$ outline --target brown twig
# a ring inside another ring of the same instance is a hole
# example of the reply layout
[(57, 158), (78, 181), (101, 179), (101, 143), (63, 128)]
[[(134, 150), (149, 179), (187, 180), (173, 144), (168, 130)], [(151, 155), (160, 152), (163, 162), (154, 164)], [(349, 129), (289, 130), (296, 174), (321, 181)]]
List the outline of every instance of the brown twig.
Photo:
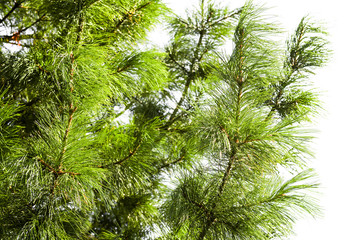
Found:
[(59, 170), (55, 170), (51, 165), (47, 163), (42, 159), (41, 158), (37, 158), (38, 161), (44, 166), (52, 173), (57, 176), (63, 175), (64, 174), (68, 174), (72, 176), (78, 175), (82, 175), (79, 173), (77, 173), (68, 171), (64, 171), (60, 169)]
[(231, 171), (236, 158), (236, 152), (237, 151), (233, 150), (232, 151), (228, 164), (227, 168), (223, 176), (222, 181), (219, 187), (218, 196), (220, 197), (222, 194), (225, 188), (226, 183), (227, 183), (229, 178), (230, 178)]
[(66, 151), (66, 149), (67, 141), (70, 129), (72, 123), (73, 117), (74, 112), (77, 110), (77, 107), (73, 107), (71, 103), (70, 108), (71, 106), (70, 113), (70, 114), (67, 127), (65, 131), (65, 133), (63, 139), (63, 146), (62, 150), (60, 154), (59, 160), (61, 163), (61, 160), (63, 157)]
[(185, 158), (185, 155), (181, 155), (183, 156), (179, 156), (181, 157), (171, 162), (166, 163), (161, 166), (160, 169), (169, 167), (169, 166), (177, 163), (181, 161)]
[(117, 73), (120, 73), (125, 71), (132, 67), (131, 65), (128, 65), (121, 68), (118, 68), (117, 71)]
[(98, 166), (100, 168), (106, 168), (113, 165), (120, 165), (124, 162), (130, 158), (134, 155), (135, 155), (137, 151), (140, 147), (141, 146), (141, 142), (140, 140), (134, 150), (130, 150), (128, 155), (122, 159), (116, 162), (111, 163), (106, 165)]
[(36, 64), (40, 71), (45, 72), (43, 73), (49, 74), (49, 71), (48, 71), (41, 66), (40, 64)]
[(0, 35), (0, 42), (11, 43), (10, 41), (18, 41), (26, 39), (35, 39), (36, 35), (34, 34), (25, 34), (21, 35), (17, 33), (19, 32), (16, 32), (11, 35)]
[(49, 171), (55, 174), (58, 172), (50, 165), (46, 163), (43, 159), (39, 158), (36, 159), (44, 166), (48, 169), (49, 169)]

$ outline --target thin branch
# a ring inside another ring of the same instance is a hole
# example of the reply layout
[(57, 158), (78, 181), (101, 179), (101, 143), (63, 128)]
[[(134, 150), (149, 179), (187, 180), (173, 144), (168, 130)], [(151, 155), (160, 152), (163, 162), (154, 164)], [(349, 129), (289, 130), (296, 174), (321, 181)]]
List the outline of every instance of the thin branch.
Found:
[(115, 27), (115, 30), (119, 28), (127, 19), (133, 15), (133, 13), (137, 11), (139, 11), (152, 3), (153, 2), (148, 1), (150, 2), (147, 2), (140, 6), (134, 10), (133, 11), (133, 12), (129, 11), (127, 11), (124, 15), (124, 16), (118, 23)]
[(40, 64), (36, 64), (41, 72), (45, 73), (46, 74), (50, 75), (49, 71), (48, 71), (41, 66)]
[(59, 170), (58, 172), (57, 170), (57, 174), (59, 175), (68, 174), (72, 176), (79, 175), (81, 175), (81, 173), (70, 172), (66, 171)]
[(206, 224), (203, 228), (198, 238), (198, 240), (203, 240), (205, 237), (209, 228), (211, 227), (211, 225), (215, 223), (216, 219), (217, 218), (212, 218), (214, 219), (208, 219), (207, 223)]
[(202, 204), (197, 202), (190, 199), (186, 191), (185, 192), (183, 188), (182, 191), (182, 195), (186, 201), (187, 200), (190, 203), (201, 209), (206, 215), (209, 218), (214, 214), (209, 210)]
[(137, 145), (133, 151), (129, 151), (129, 154), (127, 156), (120, 160), (116, 162), (111, 163), (106, 165), (100, 166), (97, 167), (101, 168), (106, 168), (113, 165), (120, 165), (124, 162), (129, 159), (134, 155), (135, 155), (139, 148), (140, 148), (142, 141), (139, 141)]
[(58, 172), (50, 165), (46, 163), (43, 159), (39, 158), (36, 159), (51, 172), (55, 174)]
[(242, 205), (241, 208), (249, 208), (262, 205), (267, 203), (274, 202), (279, 199), (282, 198), (289, 197), (285, 194), (276, 194), (275, 196), (269, 197), (270, 198), (260, 200), (260, 201), (248, 204)]
[(265, 119), (265, 121), (267, 121), (272, 117), (280, 102), (279, 102), (284, 92), (284, 89), (288, 86), (287, 82), (296, 71), (298, 71), (297, 52), (297, 51), (304, 36), (305, 32), (304, 26), (300, 31), (299, 36), (297, 37), (295, 46), (293, 49), (289, 49), (290, 59), (289, 61), (291, 69), (287, 76), (286, 75), (282, 81), (281, 79), (281, 83), (279, 91), (276, 96), (275, 98), (275, 102), (272, 106), (271, 110), (270, 111)]
[(17, 1), (8, 13), (0, 20), (0, 24), (4, 22), (17, 8), (21, 6), (22, 1)]
[(118, 165), (116, 164), (121, 164), (130, 158), (136, 153), (139, 148), (141, 144), (139, 143), (134, 150), (129, 152), (128, 156), (127, 156), (121, 160), (117, 162), (116, 162), (112, 164)]
[(77, 107), (74, 108), (71, 103), (71, 105), (70, 114), (67, 127), (65, 131), (65, 133), (63, 139), (63, 147), (60, 154), (59, 161), (61, 164), (61, 161), (66, 151), (68, 137), (70, 130), (70, 129), (72, 122), (74, 113), (77, 109)]
[(222, 181), (219, 187), (218, 196), (220, 197), (222, 195), (227, 182), (230, 177), (231, 171), (236, 158), (236, 152), (237, 151), (233, 150), (229, 160), (227, 168), (222, 179)]
[(179, 158), (174, 161), (163, 164), (160, 168), (160, 169), (169, 167), (169, 166), (177, 163), (182, 161), (184, 159), (185, 155), (186, 154), (183, 155)]
[[(69, 106), (69, 117), (67, 126), (62, 141), (63, 147), (60, 153), (59, 160), (60, 165), (58, 170), (57, 173), (59, 175), (63, 174), (68, 173), (71, 175), (80, 175), (72, 172), (66, 172), (62, 170), (62, 160), (66, 152), (67, 148), (67, 143), (69, 134), (73, 119), (73, 116), (77, 109), (76, 105), (74, 108), (72, 101)], [(74, 65), (75, 59), (73, 53), (71, 53), (70, 56), (71, 65), (70, 76), (70, 93), (72, 94), (74, 89), (73, 84), (73, 77), (75, 69), (74, 70)]]
[(283, 96), (285, 88), (289, 85), (285, 83), (291, 76), (294, 72), (293, 69), (286, 78), (287, 79), (282, 80), (281, 83), (280, 87), (278, 88), (278, 92), (274, 100), (275, 101), (272, 105), (272, 109), (271, 107), (270, 111), (266, 117), (265, 120), (266, 121), (270, 120), (270, 119), (273, 115), (275, 111), (279, 106), (281, 97)]
[(129, 65), (128, 65), (121, 68), (118, 68), (116, 72), (116, 73), (120, 73), (126, 71), (133, 66)]
[(33, 39), (35, 35), (35, 34), (20, 35), (20, 33), (24, 32), (38, 23), (44, 18), (46, 14), (44, 14), (34, 22), (28, 26), (24, 28), (20, 29), (12, 34), (13, 35), (4, 35), (0, 36), (0, 42), (7, 42), (11, 44), (13, 44), (9, 41), (15, 41), (16, 43), (16, 44), (20, 46), (20, 40), (29, 39)]
[[(298, 69), (298, 63), (296, 58), (297, 56), (297, 50), (299, 49), (300, 45), (301, 42), (305, 33), (305, 26), (300, 26), (302, 27), (300, 31), (300, 33), (297, 39), (296, 40), (296, 44), (295, 49), (292, 49), (292, 51), (290, 51), (290, 62), (292, 70), (294, 71)], [(291, 56), (293, 52), (294, 51), (294, 56)]]
[(228, 134), (226, 130), (223, 126), (219, 126), (220, 130), (226, 134), (229, 144), (230, 146), (232, 142), (232, 141), (229, 134)]
[(265, 119), (265, 121), (267, 121), (271, 119), (275, 111), (279, 104), (279, 100), (281, 96), (282, 92), (281, 94), (282, 91), (279, 91), (275, 99), (276, 99), (274, 104), (272, 106), (268, 114)]
[(82, 15), (82, 13), (79, 19), (78, 27), (77, 32), (77, 37), (76, 41), (77, 43), (81, 41), (81, 38), (84, 26), (84, 19)]
[(181, 97), (169, 119), (169, 121), (165, 124), (166, 128), (167, 128), (173, 124), (177, 114), (181, 107), (184, 101), (187, 94), (189, 88), (193, 79), (192, 75), (194, 74), (190, 73), (190, 76), (192, 77), (188, 77), (187, 81), (186, 81), (184, 90)]
[(199, 62), (200, 62), (208, 51), (208, 49), (204, 49), (204, 50), (200, 55), (198, 61)]
[(177, 113), (180, 109), (186, 97), (188, 91), (192, 82), (195, 78), (195, 75), (193, 71), (195, 66), (195, 64), (198, 60), (199, 62), (199, 56), (198, 56), (203, 39), (206, 32), (207, 31), (204, 30), (200, 31), (200, 35), (195, 49), (194, 57), (192, 60), (190, 68), (189, 73), (187, 80), (185, 84), (185, 87), (181, 97), (175, 108), (168, 121), (165, 125), (167, 128), (173, 124)]
[(59, 169), (57, 172), (58, 176), (59, 175), (66, 173), (71, 173), (71, 175), (79, 175), (74, 173), (68, 172), (64, 172), (62, 169), (62, 160), (66, 152), (67, 148), (67, 144), (68, 136), (70, 131), (71, 123), (72, 125), (73, 115), (74, 113), (77, 109), (77, 107), (73, 107), (71, 103), (70, 108), (70, 114), (67, 127), (65, 131), (65, 133), (63, 139), (63, 147), (60, 153), (59, 160), (60, 164)]
[(240, 115), (240, 105), (243, 92), (244, 76), (244, 70), (243, 72), (244, 64), (244, 50), (245, 46), (244, 37), (245, 31), (246, 30), (242, 29), (240, 31), (240, 42), (239, 46), (240, 52), (239, 51), (240, 59), (240, 63), (239, 67), (240, 71), (239, 75), (236, 76), (236, 81), (238, 88), (237, 104), (236, 107), (237, 108), (236, 113), (236, 121), (237, 123)]
[(179, 67), (181, 68), (184, 73), (188, 73), (188, 72), (185, 67), (178, 62), (174, 57), (173, 54), (169, 53), (169, 56), (172, 61)]
[(72, 176), (78, 175), (82, 175), (79, 173), (72, 172), (59, 170), (58, 171), (53, 168), (52, 166), (47, 163), (42, 159), (41, 158), (37, 158), (38, 161), (49, 170), (49, 171), (57, 176), (65, 174), (68, 174)]
[(13, 33), (15, 34), (9, 35), (0, 35), (0, 42), (11, 43), (10, 41), (18, 41), (26, 39), (35, 39), (36, 37), (36, 35), (34, 34), (27, 34), (21, 35), (17, 32)]
[(219, 187), (218, 196), (219, 197), (221, 196), (224, 190), (226, 184), (230, 176), (231, 170), (235, 161), (236, 157), (236, 149), (233, 145), (232, 147), (234, 141), (232, 141), (232, 140), (224, 127), (220, 126), (221, 131), (225, 133), (231, 147), (232, 148), (230, 157), (227, 168), (222, 179), (222, 181)]
[(242, 9), (238, 9), (240, 10), (235, 11), (232, 13), (223, 17), (216, 21), (211, 24), (209, 24), (209, 27), (213, 27), (212, 26), (217, 24), (220, 23), (220, 22), (225, 20), (238, 14), (241, 13)]
[(32, 27), (38, 23), (44, 18), (46, 14), (44, 14), (34, 22), (27, 27), (24, 28), (17, 31), (17, 34), (21, 34), (20, 33), (25, 31)]
[[(68, 125), (67, 125), (63, 139), (63, 147), (60, 153), (59, 159), (60, 165), (60, 170), (61, 172), (62, 164), (62, 159), (66, 151), (68, 135), (69, 135), (70, 129), (72, 123), (73, 117), (74, 114), (77, 109), (77, 107), (73, 107), (73, 103), (71, 102), (69, 106), (70, 111), (69, 114)], [(75, 60), (72, 52), (70, 55), (71, 62), (70, 79), (70, 91), (72, 94), (73, 90), (73, 84), (74, 66), (74, 62)]]

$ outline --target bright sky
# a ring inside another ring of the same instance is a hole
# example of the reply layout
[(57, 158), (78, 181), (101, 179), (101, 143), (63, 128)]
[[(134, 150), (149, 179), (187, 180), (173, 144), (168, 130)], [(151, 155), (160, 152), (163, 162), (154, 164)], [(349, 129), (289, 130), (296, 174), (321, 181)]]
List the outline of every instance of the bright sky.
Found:
[[(334, 52), (331, 60), (327, 67), (321, 68), (313, 78), (323, 95), (321, 99), (325, 110), (322, 118), (318, 120), (317, 128), (321, 131), (314, 143), (314, 149), (317, 156), (309, 166), (316, 168), (319, 175), (322, 186), (321, 204), (324, 209), (322, 218), (314, 220), (310, 219), (303, 220), (298, 223), (295, 230), (297, 236), (292, 236), (290, 240), (315, 240), (332, 239), (347, 240), (360, 239), (358, 231), (360, 209), (358, 188), (360, 159), (357, 152), (360, 142), (357, 138), (360, 134), (358, 123), (360, 115), (357, 110), (359, 106), (360, 81), (358, 72), (360, 55), (359, 26), (360, 22), (359, 5), (355, 0), (334, 1), (330, 0), (256, 0), (255, 3), (264, 4), (268, 7), (273, 7), (267, 13), (277, 15), (279, 21), (290, 34), (304, 15), (308, 14), (315, 19), (325, 23), (330, 34), (331, 47)], [(179, 14), (183, 13), (184, 9), (197, 4), (198, 0), (163, 0)], [(238, 8), (244, 4), (245, 0), (216, 0), (225, 5)]]

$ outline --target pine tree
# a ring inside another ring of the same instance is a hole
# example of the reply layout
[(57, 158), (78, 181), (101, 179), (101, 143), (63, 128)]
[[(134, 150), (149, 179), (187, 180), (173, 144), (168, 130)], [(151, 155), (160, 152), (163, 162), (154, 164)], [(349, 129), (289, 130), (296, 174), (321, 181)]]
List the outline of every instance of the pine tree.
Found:
[[(324, 65), (328, 58), (326, 32), (307, 17), (303, 18), (285, 46), (274, 40), (281, 31), (264, 13), (264, 8), (249, 1), (238, 9), (230, 10), (211, 1), (200, 0), (198, 7), (185, 18), (172, 15), (170, 10), (159, 0), (60, 0), (8, 1), (0, 2), (0, 50), (0, 165), (0, 239), (277, 239), (290, 236), (295, 220), (305, 214), (317, 216), (319, 210), (311, 192), (318, 187), (313, 170), (306, 168), (307, 159), (314, 157), (308, 147), (313, 133), (307, 129), (319, 108), (318, 98), (310, 79), (316, 69)], [(165, 50), (150, 48), (147, 34), (155, 24), (167, 21), (171, 39)], [(229, 39), (233, 39), (233, 49), (230, 55), (222, 53), (221, 49)], [(280, 168), (293, 172), (293, 178), (283, 180)]]

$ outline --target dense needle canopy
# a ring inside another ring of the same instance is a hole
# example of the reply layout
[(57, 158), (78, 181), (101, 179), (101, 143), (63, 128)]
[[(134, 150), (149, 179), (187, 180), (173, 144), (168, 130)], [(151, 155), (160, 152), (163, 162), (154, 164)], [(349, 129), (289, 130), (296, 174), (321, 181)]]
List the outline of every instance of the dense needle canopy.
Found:
[[(283, 239), (291, 234), (294, 222), (305, 214), (317, 216), (320, 211), (312, 192), (318, 186), (312, 170), (306, 168), (307, 160), (313, 157), (308, 145), (313, 133), (308, 129), (319, 108), (318, 98), (310, 79), (316, 69), (326, 63), (328, 56), (326, 32), (308, 17), (304, 17), (285, 45), (276, 41), (278, 35), (283, 34), (274, 20), (266, 15), (266, 10), (250, 1), (236, 9), (231, 10), (212, 1), (199, 1), (198, 7), (189, 11), (187, 17), (176, 16), (159, 0), (40, 0), (7, 0), (0, 4), (0, 239)], [(146, 36), (155, 25), (165, 23), (171, 37), (164, 49), (155, 49)], [(224, 54), (221, 49), (229, 39), (233, 41), (232, 54)], [(291, 178), (283, 180), (281, 171), (293, 174)]]

